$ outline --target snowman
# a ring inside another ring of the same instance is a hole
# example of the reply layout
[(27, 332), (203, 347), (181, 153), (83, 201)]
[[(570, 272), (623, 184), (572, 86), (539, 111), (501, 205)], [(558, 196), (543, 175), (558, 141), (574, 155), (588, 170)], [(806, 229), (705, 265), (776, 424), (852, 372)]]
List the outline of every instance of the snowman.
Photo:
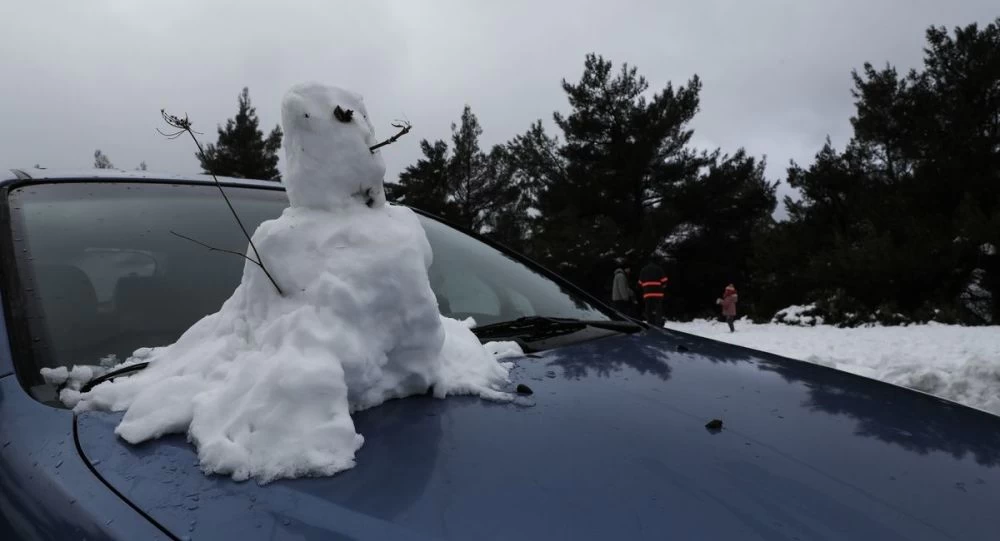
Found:
[(494, 400), (510, 400), (502, 390), (510, 366), (496, 360), (463, 323), (441, 316), (427, 276), (433, 253), (416, 215), (408, 209), (386, 203), (383, 184), (385, 165), (377, 150), (374, 130), (361, 95), (342, 89), (318, 84), (302, 84), (289, 89), (281, 104), (287, 167), (284, 183), (290, 204), (279, 218), (261, 224), (251, 237), (263, 262), (281, 289), (280, 293), (258, 265), (246, 263), (240, 285), (218, 311), (197, 322), (172, 345), (137, 351), (126, 363), (149, 361), (149, 367), (133, 376), (99, 384), (85, 393), (65, 388), (60, 398), (77, 411), (96, 409), (126, 412), (115, 433), (133, 445), (171, 433), (185, 433), (196, 448), (203, 471), (266, 483), (279, 478), (333, 474), (352, 467), (365, 438), (356, 431), (350, 414), (390, 399), (431, 392), (440, 399), (453, 394), (471, 394)]

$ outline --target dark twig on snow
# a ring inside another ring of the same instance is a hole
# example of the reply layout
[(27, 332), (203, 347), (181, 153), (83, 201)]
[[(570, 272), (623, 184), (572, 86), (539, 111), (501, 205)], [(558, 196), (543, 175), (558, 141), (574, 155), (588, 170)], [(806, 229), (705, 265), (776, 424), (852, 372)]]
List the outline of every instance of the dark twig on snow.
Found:
[[(215, 174), (210, 172), (215, 184), (252, 249), (256, 258), (256, 260), (238, 252), (216, 248), (191, 238), (171, 231), (175, 235), (203, 246), (211, 250), (238, 255), (255, 264), (263, 271), (280, 295), (284, 296), (283, 292), (263, 263), (258, 251), (245, 227)], [(191, 128), (191, 123), (187, 116), (181, 118), (167, 113), (161, 108), (161, 114), (165, 122), (176, 131), (169, 134), (157, 129), (160, 134), (170, 139), (181, 137), (184, 133), (188, 133), (194, 142), (199, 152), (199, 156), (204, 160), (205, 156), (203, 148), (195, 136), (196, 132)]]
[(395, 142), (401, 137), (409, 132), (412, 127), (410, 123), (405, 121), (398, 121), (392, 124), (393, 127), (400, 129), (398, 133), (388, 139), (370, 147), (370, 151), (373, 153), (378, 149), (384, 146), (386, 146)]

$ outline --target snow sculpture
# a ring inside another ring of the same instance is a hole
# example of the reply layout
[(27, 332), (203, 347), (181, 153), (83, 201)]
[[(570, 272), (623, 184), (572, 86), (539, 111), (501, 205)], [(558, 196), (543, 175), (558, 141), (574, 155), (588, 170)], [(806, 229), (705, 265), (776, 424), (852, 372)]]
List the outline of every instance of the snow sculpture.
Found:
[(283, 100), (282, 115), (287, 163), (286, 183), (290, 205), (279, 218), (259, 225), (252, 240), (285, 295), (280, 295), (259, 267), (247, 262), (240, 285), (219, 311), (197, 322), (172, 345), (138, 351), (127, 362), (150, 361), (148, 368), (128, 378), (102, 383), (86, 393), (64, 388), (61, 398), (78, 411), (100, 409), (126, 412), (115, 433), (133, 444), (171, 433), (188, 433), (206, 473), (228, 474), (238, 481), (253, 477), (263, 484), (276, 478), (331, 474), (353, 467), (355, 453), (365, 441), (356, 431), (349, 413), (395, 398), (432, 391), (438, 397), (467, 393), (498, 401), (511, 398), (498, 389), (506, 382), (508, 366), (498, 362), (463, 323), (440, 316), (428, 277), (432, 251), (414, 212), (386, 203), (383, 189), (384, 163), (379, 153), (368, 150), (376, 140), (362, 97), (346, 90), (315, 84), (293, 86)]

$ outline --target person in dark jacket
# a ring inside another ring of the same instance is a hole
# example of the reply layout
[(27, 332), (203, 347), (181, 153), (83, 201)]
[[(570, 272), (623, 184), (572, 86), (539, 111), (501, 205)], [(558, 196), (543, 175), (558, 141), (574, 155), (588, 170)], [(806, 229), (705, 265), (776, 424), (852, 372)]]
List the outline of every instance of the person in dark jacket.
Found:
[(630, 268), (622, 268), (620, 267), (615, 270), (612, 287), (612, 302), (616, 309), (625, 314), (631, 316), (632, 314), (632, 307), (635, 302), (635, 293), (628, 284), (628, 275), (630, 272)]
[(668, 279), (663, 269), (654, 262), (650, 262), (640, 271), (639, 284), (641, 288), (645, 315), (645, 320), (652, 325), (659, 326), (664, 325), (663, 302), (665, 294), (665, 289)]

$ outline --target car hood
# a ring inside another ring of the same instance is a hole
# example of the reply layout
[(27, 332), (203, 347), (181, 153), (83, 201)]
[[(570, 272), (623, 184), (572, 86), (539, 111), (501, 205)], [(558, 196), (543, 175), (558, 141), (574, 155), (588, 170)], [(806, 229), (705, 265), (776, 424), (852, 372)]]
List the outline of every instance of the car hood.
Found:
[[(994, 539), (1000, 522), (1000, 418), (930, 396), (818, 366), (680, 334), (658, 330), (591, 341), (516, 359), (511, 382), (527, 384), (535, 393), (523, 404), (498, 404), (467, 397), (445, 398), (411, 397), (355, 414), (356, 427), (366, 437), (355, 468), (332, 477), (284, 480), (264, 486), (201, 473), (194, 449), (181, 435), (132, 447), (113, 434), (121, 414), (83, 413), (77, 419), (78, 446), (97, 474), (123, 496), (178, 537), (256, 539), (806, 539), (903, 540), (932, 539)], [(723, 421), (721, 431), (705, 428), (712, 419)]]

